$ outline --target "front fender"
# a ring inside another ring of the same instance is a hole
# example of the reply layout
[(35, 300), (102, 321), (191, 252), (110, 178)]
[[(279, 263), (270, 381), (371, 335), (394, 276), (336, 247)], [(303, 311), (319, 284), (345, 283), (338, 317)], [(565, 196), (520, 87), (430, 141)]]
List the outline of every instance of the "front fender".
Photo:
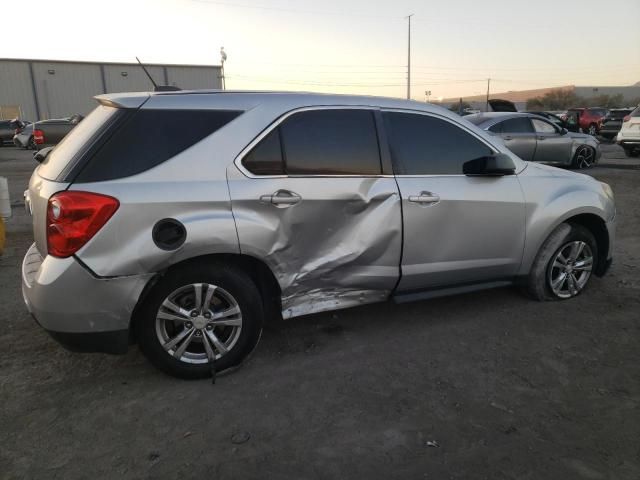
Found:
[[(589, 177), (571, 172), (560, 171), (547, 174), (535, 175), (524, 175), (520, 178), (526, 200), (526, 236), (524, 252), (519, 274), (527, 275), (542, 244), (554, 229), (562, 223), (578, 215), (589, 214), (596, 216), (606, 223), (612, 221), (615, 214), (615, 208), (612, 199), (607, 196), (599, 183)], [(554, 167), (544, 167), (548, 169)]]

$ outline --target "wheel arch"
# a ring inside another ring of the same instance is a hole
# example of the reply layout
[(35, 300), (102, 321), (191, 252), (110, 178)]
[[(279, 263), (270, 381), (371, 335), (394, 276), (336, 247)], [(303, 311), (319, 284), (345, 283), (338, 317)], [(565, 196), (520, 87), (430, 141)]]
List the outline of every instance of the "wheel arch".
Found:
[(598, 262), (594, 269), (594, 273), (599, 276), (603, 275), (606, 269), (607, 258), (607, 254), (609, 250), (609, 237), (606, 225), (606, 223), (602, 217), (592, 213), (584, 213), (572, 216), (564, 220), (564, 223), (582, 226), (592, 233), (596, 241), (598, 249)]
[(267, 323), (278, 322), (282, 320), (281, 288), (275, 276), (267, 264), (256, 258), (245, 254), (227, 253), (220, 253), (216, 254), (208, 254), (194, 257), (180, 261), (155, 274), (147, 283), (142, 291), (131, 315), (130, 326), (131, 343), (135, 342), (133, 325), (139, 317), (141, 308), (149, 294), (160, 279), (172, 272), (194, 264), (201, 265), (205, 263), (213, 266), (218, 263), (237, 268), (247, 273), (259, 289), (262, 299), (262, 305)]

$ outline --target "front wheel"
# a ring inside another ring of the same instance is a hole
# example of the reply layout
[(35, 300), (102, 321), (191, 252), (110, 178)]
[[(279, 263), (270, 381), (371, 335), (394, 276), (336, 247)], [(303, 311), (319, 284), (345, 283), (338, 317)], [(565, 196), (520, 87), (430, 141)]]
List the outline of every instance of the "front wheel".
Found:
[(255, 284), (245, 272), (222, 264), (188, 265), (170, 272), (158, 282), (145, 301), (135, 325), (136, 335), (141, 350), (156, 367), (168, 374), (185, 379), (205, 378), (211, 375), (212, 361), (216, 371), (222, 371), (238, 365), (252, 352), (261, 335), (263, 320), (261, 296)]
[(541, 301), (548, 300), (563, 300), (577, 296), (585, 289), (597, 264), (599, 254), (596, 241), (593, 235), (589, 230), (579, 225), (563, 223), (554, 230), (543, 244), (535, 259), (527, 280), (527, 291), (534, 298)]
[(577, 148), (572, 164), (573, 167), (577, 169), (584, 169), (591, 168), (595, 163), (595, 150), (591, 147), (583, 145)]

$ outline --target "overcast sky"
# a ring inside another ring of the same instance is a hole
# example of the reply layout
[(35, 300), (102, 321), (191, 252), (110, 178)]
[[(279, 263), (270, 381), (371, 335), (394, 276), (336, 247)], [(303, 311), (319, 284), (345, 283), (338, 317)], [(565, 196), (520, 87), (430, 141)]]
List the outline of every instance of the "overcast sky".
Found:
[(405, 0), (297, 0), (31, 0), (15, 5), (17, 17), (5, 17), (0, 57), (119, 61), (135, 61), (135, 55), (150, 63), (218, 64), (220, 45), (227, 51), (227, 88), (299, 90), (373, 94), (402, 97), (406, 95), (407, 15), (412, 13), (412, 98), (422, 100), (429, 89), (433, 98), (485, 93), (488, 77), (495, 92), (571, 84), (584, 85), (628, 85), (640, 81), (640, 0), (543, 0), (529, 1), (505, 0), (449, 0), (445, 1)]

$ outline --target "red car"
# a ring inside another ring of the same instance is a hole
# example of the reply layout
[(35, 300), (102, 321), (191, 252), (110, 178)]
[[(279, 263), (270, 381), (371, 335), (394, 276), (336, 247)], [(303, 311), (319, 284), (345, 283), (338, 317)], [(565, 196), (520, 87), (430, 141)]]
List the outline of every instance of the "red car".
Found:
[(589, 108), (569, 108), (564, 120), (572, 124), (572, 118), (578, 117), (577, 123), (580, 130), (591, 135), (596, 136), (602, 127), (603, 118), (607, 115), (608, 111), (607, 109), (598, 107), (593, 107)]

